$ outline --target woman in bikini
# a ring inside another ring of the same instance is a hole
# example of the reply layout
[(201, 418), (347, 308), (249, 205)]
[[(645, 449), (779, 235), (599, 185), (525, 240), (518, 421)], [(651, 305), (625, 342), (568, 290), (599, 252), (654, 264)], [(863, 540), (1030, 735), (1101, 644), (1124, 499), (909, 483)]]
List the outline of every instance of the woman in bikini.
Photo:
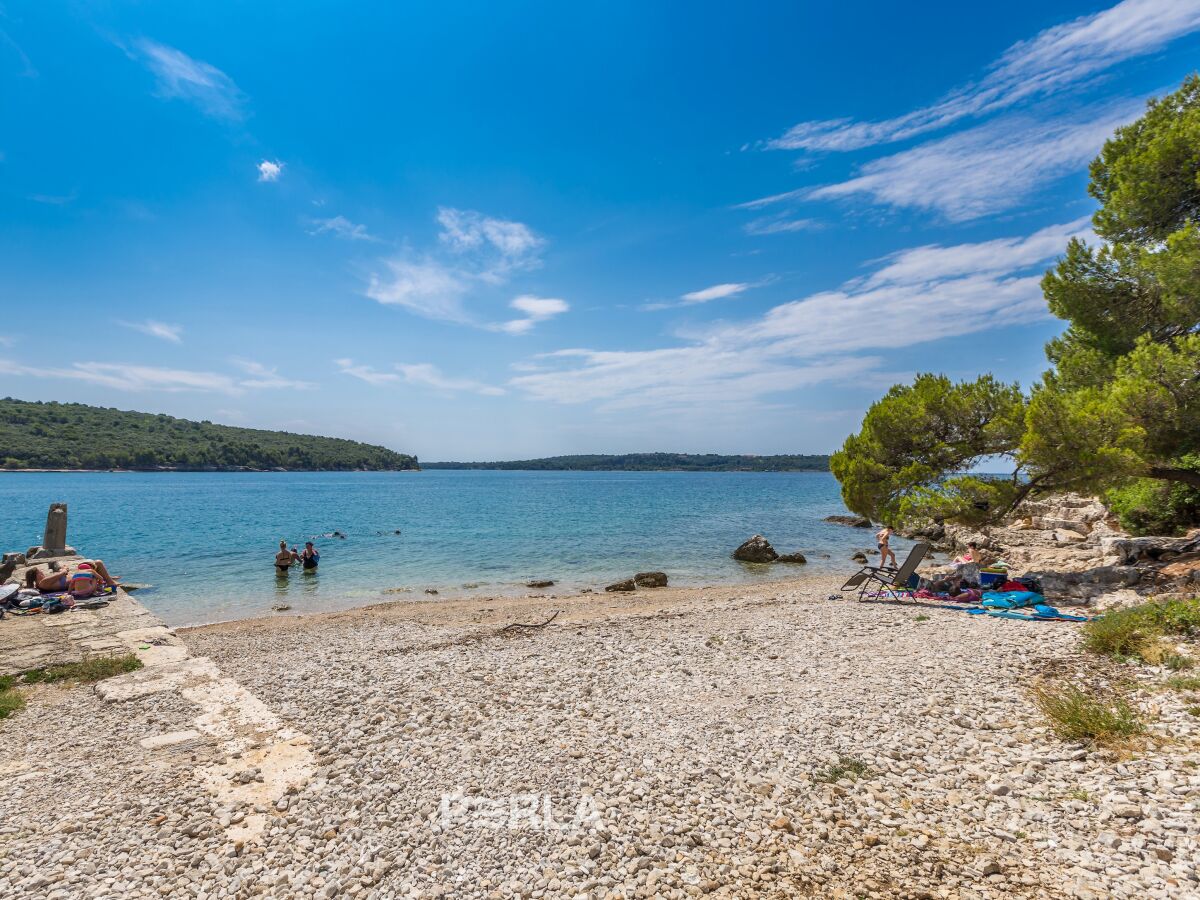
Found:
[(285, 540), (281, 540), (279, 544), (279, 551), (276, 555), (275, 560), (275, 564), (277, 575), (286, 576), (291, 568), (299, 559), (298, 554), (293, 550), (289, 550)]
[(69, 574), (67, 570), (42, 572), (40, 568), (34, 567), (25, 572), (25, 584), (27, 588), (35, 588), (44, 593), (54, 593), (68, 591), (73, 593), (86, 591), (87, 597), (107, 586), (116, 587), (119, 582), (108, 571), (103, 561), (99, 559), (80, 562), (75, 573)]

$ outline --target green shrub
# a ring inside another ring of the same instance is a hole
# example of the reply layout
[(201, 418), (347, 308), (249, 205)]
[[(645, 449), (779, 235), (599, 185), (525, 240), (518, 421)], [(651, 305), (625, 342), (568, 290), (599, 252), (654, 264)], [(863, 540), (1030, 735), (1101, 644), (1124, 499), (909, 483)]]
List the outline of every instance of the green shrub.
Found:
[(25, 703), (24, 699), (18, 691), (14, 690), (0, 691), (0, 719), (7, 718), (24, 707)]
[[(1200, 523), (1200, 489), (1180, 483), (1146, 479), (1136, 479), (1107, 492), (1106, 499), (1123, 527), (1134, 535), (1179, 535)], [(1181, 467), (1200, 470), (1200, 455), (1192, 454), (1180, 459)]]
[(1034, 689), (1035, 702), (1057, 735), (1067, 741), (1087, 742), (1102, 745), (1113, 745), (1122, 743), (1145, 732), (1145, 724), (1137, 710), (1123, 698), (1115, 694), (1085, 689), (1073, 684), (1040, 687)]
[(141, 669), (144, 663), (134, 654), (130, 653), (122, 656), (93, 658), (74, 663), (59, 665), (26, 672), (21, 679), (27, 684), (59, 682), (63, 681), (82, 682), (92, 682), (106, 679), (121, 674)]
[(1091, 652), (1120, 659), (1139, 659), (1148, 663), (1155, 664), (1174, 659), (1176, 667), (1186, 667), (1187, 663), (1178, 663), (1180, 658), (1163, 639), (1169, 636), (1192, 638), (1200, 633), (1200, 599), (1194, 599), (1153, 602), (1129, 608), (1111, 611), (1084, 625), (1084, 647)]
[(1192, 691), (1200, 691), (1200, 678), (1196, 677), (1187, 677), (1177, 676), (1169, 679), (1165, 682), (1165, 686), (1169, 689), (1181, 692)]
[(836, 762), (814, 773), (814, 781), (831, 784), (844, 779), (854, 781), (873, 772), (865, 762), (852, 757), (840, 756)]

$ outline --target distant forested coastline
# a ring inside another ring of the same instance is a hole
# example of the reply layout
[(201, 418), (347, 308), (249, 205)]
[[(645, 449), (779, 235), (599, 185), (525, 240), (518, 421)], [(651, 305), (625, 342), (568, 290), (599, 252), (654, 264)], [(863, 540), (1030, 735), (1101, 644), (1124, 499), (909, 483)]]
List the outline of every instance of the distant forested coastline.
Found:
[(483, 462), (425, 462), (421, 467), (428, 469), (544, 470), (549, 471), (732, 471), (767, 472), (828, 471), (829, 459), (828, 455), (777, 455), (771, 456), (659, 453), (633, 453), (616, 455), (570, 455), (526, 460)]
[(168, 416), (67, 403), (23, 401), (7, 398), (0, 400), (0, 467), (9, 470), (42, 469), (105, 469), (219, 471), (264, 470), (369, 471), (418, 470), (418, 459), (383, 447), (342, 439), (219, 425), (206, 421), (192, 421)]

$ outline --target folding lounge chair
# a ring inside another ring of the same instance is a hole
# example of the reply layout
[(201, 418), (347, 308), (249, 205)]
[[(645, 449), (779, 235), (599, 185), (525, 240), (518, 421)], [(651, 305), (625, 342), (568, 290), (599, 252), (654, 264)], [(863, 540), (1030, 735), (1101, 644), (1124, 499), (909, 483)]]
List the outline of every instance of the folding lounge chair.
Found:
[(912, 548), (901, 566), (864, 566), (861, 570), (850, 577), (840, 590), (845, 591), (858, 588), (858, 599), (863, 600), (869, 590), (874, 589), (875, 593), (903, 590), (909, 591), (908, 582), (918, 566), (924, 559), (930, 548), (929, 543), (917, 543)]

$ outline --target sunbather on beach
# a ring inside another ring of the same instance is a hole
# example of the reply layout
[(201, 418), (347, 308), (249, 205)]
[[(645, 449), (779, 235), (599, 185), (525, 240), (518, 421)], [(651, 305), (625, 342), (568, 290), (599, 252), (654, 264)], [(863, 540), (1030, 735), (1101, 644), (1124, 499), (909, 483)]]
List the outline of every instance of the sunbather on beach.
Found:
[(889, 545), (890, 538), (894, 532), (890, 525), (885, 525), (876, 535), (878, 548), (881, 556), (880, 566), (889, 566), (888, 557), (891, 559), (890, 566), (897, 567), (898, 565), (896, 557)]
[(102, 592), (105, 587), (115, 587), (117, 583), (115, 579), (110, 576), (103, 562), (99, 560), (93, 560), (80, 563), (76, 571), (70, 576), (67, 590), (77, 599), (82, 599)]
[(61, 592), (67, 590), (68, 578), (66, 571), (56, 571), (43, 572), (39, 567), (29, 568), (25, 573), (25, 587), (29, 589), (36, 589), (45, 593)]
[(285, 540), (281, 540), (279, 544), (279, 551), (275, 557), (275, 566), (277, 570), (277, 574), (287, 574), (292, 565), (299, 561), (299, 556), (294, 549), (289, 550)]

